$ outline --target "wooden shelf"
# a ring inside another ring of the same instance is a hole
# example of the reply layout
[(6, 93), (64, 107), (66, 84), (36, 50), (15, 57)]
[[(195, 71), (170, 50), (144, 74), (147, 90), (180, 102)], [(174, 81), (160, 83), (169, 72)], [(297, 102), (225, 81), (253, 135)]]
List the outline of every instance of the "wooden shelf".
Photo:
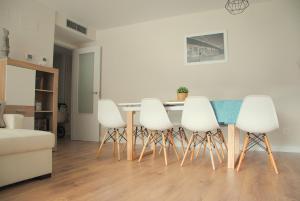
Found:
[[(29, 79), (29, 74), (32, 76), (34, 73), (36, 75), (31, 78), (35, 79), (35, 86), (31, 86), (30, 83), (23, 87), (30, 91), (30, 95), (28, 92), (28, 97), (35, 99), (35, 104), (31, 106), (23, 105), (13, 105), (8, 109), (16, 111), (20, 111), (28, 117), (34, 117), (34, 128), (37, 129), (48, 130), (55, 134), (55, 147), (56, 145), (57, 123), (57, 116), (58, 82), (58, 76), (59, 72), (57, 68), (47, 67), (35, 64), (11, 59), (0, 59), (0, 100), (5, 100), (6, 89), (6, 85), (7, 67), (11, 66), (15, 68), (17, 67), (20, 68), (20, 72), (26, 71), (28, 73), (28, 77), (24, 76)], [(41, 111), (36, 111), (35, 108), (37, 103), (41, 103)], [(34, 83), (34, 80), (31, 80), (32, 84)], [(35, 97), (32, 97), (32, 91)], [(19, 94), (13, 94), (17, 96), (21, 94)], [(27, 96), (27, 90), (26, 93)]]
[(40, 92), (53, 93), (53, 90), (37, 89), (35, 89), (36, 92)]
[(52, 113), (54, 111), (46, 110), (43, 110), (39, 111), (35, 111), (35, 113)]

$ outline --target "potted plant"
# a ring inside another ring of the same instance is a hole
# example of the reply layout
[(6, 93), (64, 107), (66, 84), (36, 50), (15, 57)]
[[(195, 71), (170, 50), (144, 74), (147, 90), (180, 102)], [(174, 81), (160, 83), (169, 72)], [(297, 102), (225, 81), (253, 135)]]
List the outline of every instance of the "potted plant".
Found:
[(184, 101), (187, 96), (188, 96), (188, 93), (189, 91), (187, 87), (185, 87), (182, 86), (178, 88), (177, 91), (177, 100), (180, 101)]

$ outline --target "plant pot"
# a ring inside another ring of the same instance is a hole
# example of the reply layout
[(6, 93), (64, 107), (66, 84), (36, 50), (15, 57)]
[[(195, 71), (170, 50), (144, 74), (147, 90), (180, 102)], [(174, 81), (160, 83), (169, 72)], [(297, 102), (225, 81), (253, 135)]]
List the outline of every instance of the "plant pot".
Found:
[(177, 93), (177, 100), (180, 101), (185, 101), (185, 100), (188, 95), (188, 93)]

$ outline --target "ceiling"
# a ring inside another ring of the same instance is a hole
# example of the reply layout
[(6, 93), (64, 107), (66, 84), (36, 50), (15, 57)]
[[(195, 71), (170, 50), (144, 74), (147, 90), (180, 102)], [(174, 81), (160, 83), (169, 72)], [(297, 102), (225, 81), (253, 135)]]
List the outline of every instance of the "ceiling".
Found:
[(55, 10), (87, 26), (91, 26), (97, 29), (104, 29), (119, 26), (127, 25), (141, 22), (163, 18), (190, 13), (204, 11), (212, 9), (224, 8), (226, 0), (36, 0)]
[[(86, 26), (91, 26), (97, 29), (104, 29), (147, 21), (152, 20), (186, 14), (205, 11), (213, 9), (220, 9), (224, 8), (227, 0), (35, 0), (79, 22)], [(250, 5), (257, 2), (265, 1), (267, 0), (248, 0)]]

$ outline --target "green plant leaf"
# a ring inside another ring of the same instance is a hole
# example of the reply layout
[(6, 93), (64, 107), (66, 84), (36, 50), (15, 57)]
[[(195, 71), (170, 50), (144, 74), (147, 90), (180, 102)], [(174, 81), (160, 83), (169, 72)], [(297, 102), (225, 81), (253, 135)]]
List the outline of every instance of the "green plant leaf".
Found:
[(177, 93), (188, 93), (189, 91), (187, 87), (182, 86), (177, 89)]

